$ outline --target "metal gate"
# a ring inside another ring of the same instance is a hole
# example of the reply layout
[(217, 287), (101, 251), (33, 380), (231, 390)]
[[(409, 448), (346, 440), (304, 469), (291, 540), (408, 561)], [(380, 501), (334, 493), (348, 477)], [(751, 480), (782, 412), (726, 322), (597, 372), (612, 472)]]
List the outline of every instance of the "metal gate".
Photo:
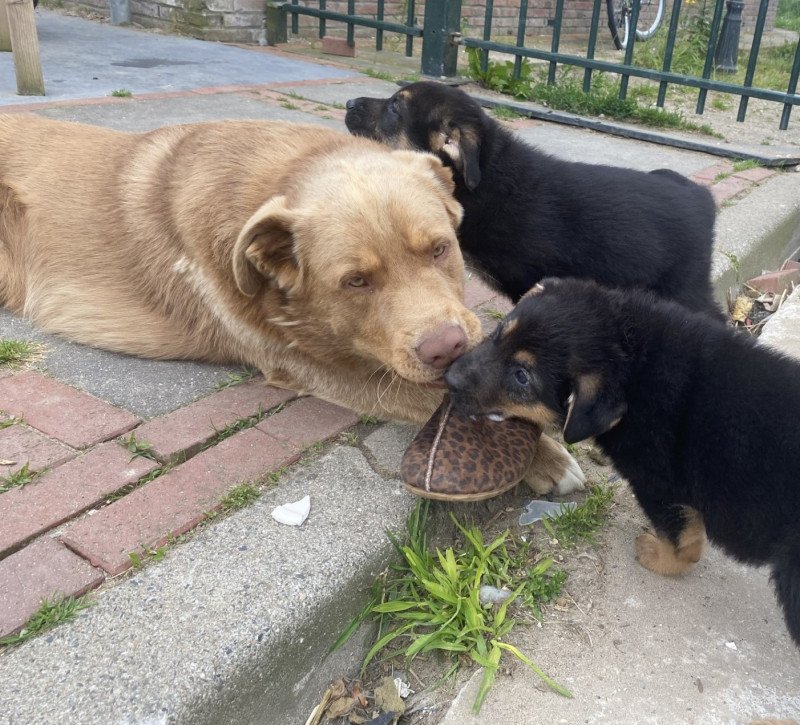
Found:
[[(742, 0), (715, 0), (710, 23), (709, 38), (702, 72), (698, 76), (673, 72), (672, 62), (683, 6), (682, 0), (674, 0), (670, 11), (662, 67), (657, 69), (643, 67), (634, 63), (635, 33), (631, 33), (621, 62), (596, 59), (598, 33), (606, 0), (594, 0), (585, 54), (564, 53), (559, 51), (565, 1), (556, 0), (549, 51), (526, 46), (527, 36), (528, 0), (520, 0), (515, 43), (492, 41), (494, 0), (486, 0), (482, 37), (470, 37), (461, 31), (461, 0), (426, 0), (423, 26), (416, 25), (416, 0), (407, 0), (406, 24), (385, 22), (385, 0), (377, 0), (377, 11), (373, 17), (356, 14), (356, 0), (347, 0), (347, 14), (326, 10), (326, 0), (308, 0), (319, 4), (316, 8), (298, 4), (299, 0), (271, 4), (267, 19), (269, 43), (286, 42), (287, 15), (291, 16), (293, 33), (298, 32), (297, 19), (300, 14), (319, 18), (319, 35), (324, 38), (327, 20), (346, 23), (348, 44), (354, 45), (354, 27), (361, 26), (376, 29), (376, 50), (383, 49), (383, 31), (406, 35), (406, 55), (412, 56), (414, 38), (422, 38), (421, 74), (437, 78), (457, 76), (457, 49), (459, 45), (480, 50), (482, 69), (486, 69), (491, 51), (512, 55), (515, 59), (513, 73), (518, 79), (524, 57), (549, 62), (547, 82), (554, 85), (558, 64), (584, 69), (583, 91), (590, 93), (593, 71), (611, 72), (620, 75), (619, 98), (626, 99), (631, 76), (659, 83), (657, 106), (663, 108), (668, 86), (674, 84), (699, 89), (695, 112), (703, 114), (708, 90), (739, 96), (737, 120), (745, 120), (750, 97), (783, 105), (779, 128), (787, 129), (793, 107), (800, 104), (797, 86), (800, 73), (800, 43), (795, 43), (786, 91), (758, 87), (753, 85), (770, 0), (760, 0), (743, 83), (732, 83), (714, 78), (715, 60), (724, 31), (723, 15), (743, 6)], [(632, 29), (636, 27), (641, 0), (632, 0), (630, 20)]]

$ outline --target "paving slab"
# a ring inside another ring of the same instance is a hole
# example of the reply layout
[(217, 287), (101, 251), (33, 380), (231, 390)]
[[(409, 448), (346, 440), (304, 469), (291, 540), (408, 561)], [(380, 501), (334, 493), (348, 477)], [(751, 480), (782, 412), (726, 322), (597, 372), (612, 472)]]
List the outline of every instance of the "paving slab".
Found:
[[(125, 89), (135, 94), (186, 90), (206, 86), (248, 85), (255, 83), (298, 81), (325, 78), (344, 78), (358, 76), (354, 71), (316, 64), (276, 54), (266, 55), (229, 45), (94, 22), (42, 9), (35, 11), (46, 97), (29, 96), (24, 99), (26, 103), (45, 103), (56, 100), (96, 98), (110, 95), (113, 90)], [(19, 103), (13, 64), (10, 52), (0, 55), (0, 107)]]
[[(363, 654), (363, 641), (330, 659), (325, 653), (361, 606), (374, 577), (382, 570), (392, 550), (384, 529), (400, 530), (415, 498), (374, 472), (357, 448), (341, 447), (294, 474), (251, 506), (196, 533), (189, 541), (170, 550), (165, 559), (138, 572), (118, 586), (99, 593), (97, 605), (79, 613), (77, 620), (0, 657), (0, 723), (209, 723), (304, 723), (330, 679), (352, 668)], [(279, 524), (270, 517), (273, 507), (311, 495), (311, 515), (299, 529)]]

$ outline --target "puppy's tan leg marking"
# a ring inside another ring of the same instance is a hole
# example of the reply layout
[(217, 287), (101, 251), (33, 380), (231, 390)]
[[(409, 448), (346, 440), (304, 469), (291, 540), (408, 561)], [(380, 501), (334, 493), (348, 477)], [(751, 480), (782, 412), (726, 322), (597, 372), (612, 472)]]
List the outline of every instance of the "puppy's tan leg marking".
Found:
[(702, 519), (697, 511), (686, 508), (687, 523), (680, 535), (677, 547), (667, 539), (649, 531), (638, 536), (636, 540), (637, 559), (641, 565), (657, 574), (664, 576), (672, 576), (684, 573), (700, 560), (704, 548), (706, 537)]
[(538, 497), (553, 492), (559, 495), (565, 495), (573, 491), (584, 489), (585, 476), (577, 463), (565, 448), (548, 436), (542, 435), (539, 439), (533, 462), (523, 479)]

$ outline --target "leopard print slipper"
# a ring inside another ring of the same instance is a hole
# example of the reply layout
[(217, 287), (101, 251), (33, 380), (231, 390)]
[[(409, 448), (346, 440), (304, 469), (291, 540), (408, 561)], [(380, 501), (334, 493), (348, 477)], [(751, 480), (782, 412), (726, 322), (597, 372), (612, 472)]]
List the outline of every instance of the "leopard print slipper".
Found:
[(492, 421), (485, 417), (471, 419), (460, 414), (452, 408), (448, 397), (418, 433), (404, 454), (401, 465), (401, 474), (405, 487), (414, 494), (429, 499), (456, 501), (479, 501), (497, 496), (516, 486), (532, 463), (541, 431), (535, 424), (519, 419), (509, 419), (499, 422)]

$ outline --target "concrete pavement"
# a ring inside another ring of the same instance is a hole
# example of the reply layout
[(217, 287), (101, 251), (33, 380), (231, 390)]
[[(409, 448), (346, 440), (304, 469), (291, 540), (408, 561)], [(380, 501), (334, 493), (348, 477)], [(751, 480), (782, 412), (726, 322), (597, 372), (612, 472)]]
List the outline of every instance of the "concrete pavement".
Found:
[[(33, 339), (46, 347), (34, 370), (0, 373), (0, 409), (25, 421), (0, 430), (0, 459), (39, 457), (30, 469), (45, 471), (39, 481), (0, 496), (0, 623), (10, 632), (22, 625), (41, 597), (95, 588), (96, 603), (71, 622), (0, 656), (0, 723), (304, 722), (331, 678), (356, 671), (365, 648), (362, 638), (327, 660), (325, 650), (362, 605), (369, 583), (392, 555), (383, 530), (399, 527), (415, 500), (401, 489), (397, 476), (399, 460), (414, 431), (408, 427), (360, 423), (351, 413), (310, 399), (292, 400), (253, 381), (220, 389), (242, 371), (207, 365), (137, 360), (57, 340), (2, 311), (0, 338)], [(788, 643), (763, 574), (711, 555), (695, 576), (673, 583), (655, 579), (633, 562), (629, 545), (642, 519), (623, 491), (600, 553), (606, 565), (601, 576), (570, 592), (587, 614), (591, 646), (554, 624), (520, 640), (541, 666), (570, 685), (577, 697), (568, 703), (542, 692), (522, 670), (497, 684), (477, 722), (742, 722), (760, 712), (799, 716), (800, 655)], [(170, 123), (222, 118), (259, 118), (318, 123), (344, 129), (342, 103), (355, 95), (388, 95), (396, 86), (337, 67), (301, 61), (272, 50), (234, 48), (105, 25), (38, 10), (46, 85), (57, 90), (42, 100), (13, 96), (11, 58), (0, 55), (0, 108), (136, 131)], [(800, 245), (800, 173), (744, 173), (713, 157), (536, 121), (515, 121), (515, 131), (557, 156), (643, 168), (670, 167), (712, 186), (720, 206), (715, 276), (720, 297), (737, 282), (776, 266)], [(214, 518), (229, 488), (246, 480), (275, 481), (254, 505), (228, 516)], [(310, 494), (312, 515), (300, 530), (284, 527), (271, 520), (272, 507)], [(474, 280), (468, 284), (468, 303), (482, 313), (505, 305)], [(157, 461), (119, 454), (130, 433), (153, 446)], [(137, 570), (129, 553), (158, 550), (164, 543), (191, 531), (185, 542), (169, 546)], [(477, 520), (519, 500), (511, 496), (471, 509)], [(467, 722), (468, 692), (456, 702), (446, 722)], [(785, 328), (800, 327), (800, 309), (786, 304)], [(131, 99), (110, 98), (108, 92), (122, 86), (135, 92)], [(224, 439), (219, 431), (244, 421), (248, 424)], [(61, 418), (42, 399), (61, 399)], [(90, 55), (81, 49), (88, 37), (98, 46)]]

